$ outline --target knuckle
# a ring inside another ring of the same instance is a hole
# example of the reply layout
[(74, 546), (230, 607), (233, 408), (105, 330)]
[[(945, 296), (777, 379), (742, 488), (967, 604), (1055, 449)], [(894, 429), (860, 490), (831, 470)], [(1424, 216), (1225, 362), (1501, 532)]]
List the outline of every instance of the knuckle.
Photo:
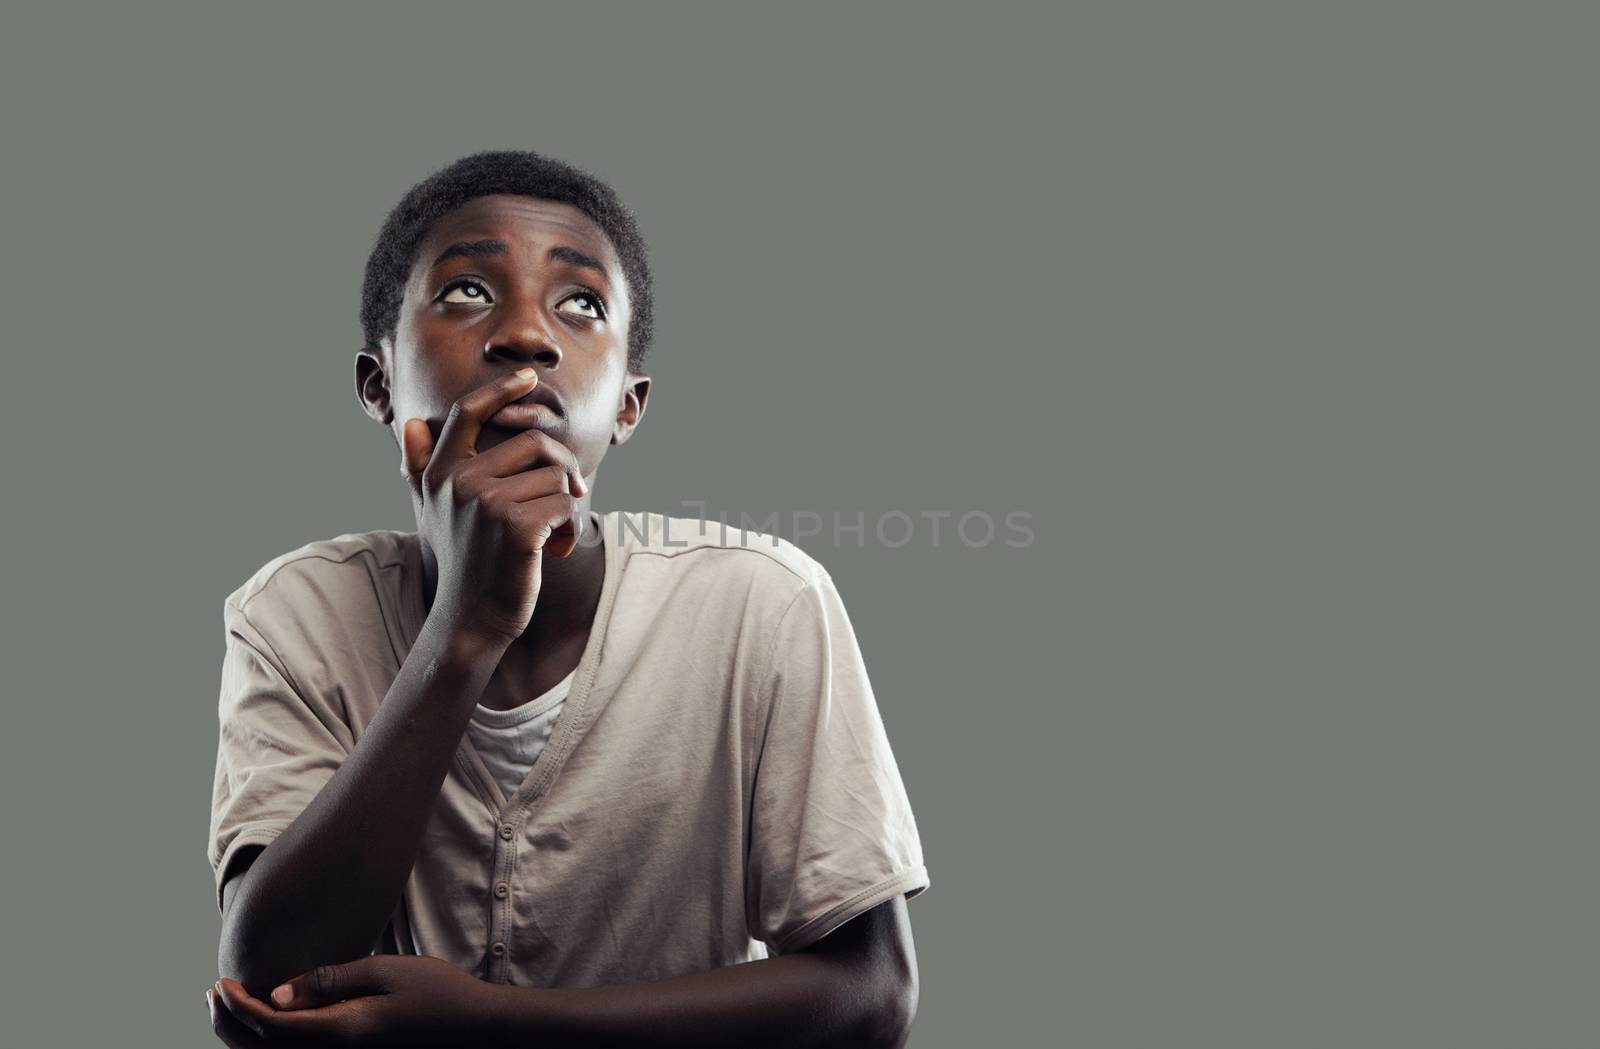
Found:
[(308, 985), (313, 994), (320, 998), (331, 997), (337, 993), (339, 981), (337, 966), (323, 965), (312, 970), (308, 977)]
[(510, 501), (501, 489), (489, 489), (482, 493), (477, 500), (479, 506), (492, 517), (501, 518), (505, 517)]
[(471, 504), (477, 501), (481, 495), (480, 486), (473, 476), (464, 470), (452, 476), (448, 484), (449, 496), (454, 505), (461, 507)]
[(508, 509), (508, 518), (513, 527), (508, 530), (518, 552), (526, 555), (530, 555), (537, 552), (541, 544), (540, 530), (541, 524), (538, 518), (520, 504)]

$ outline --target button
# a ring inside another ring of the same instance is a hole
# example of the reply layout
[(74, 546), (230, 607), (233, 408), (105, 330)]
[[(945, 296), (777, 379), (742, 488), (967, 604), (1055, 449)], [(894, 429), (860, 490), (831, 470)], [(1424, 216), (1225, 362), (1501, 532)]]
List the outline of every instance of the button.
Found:
[(505, 899), (509, 893), (509, 885), (503, 882), (496, 885), (494, 889), (494, 893), (497, 898)]
[(502, 942), (496, 942), (491, 947), (491, 953), (496, 957), (502, 957), (506, 952), (506, 945)]
[(499, 833), (501, 838), (508, 841), (511, 840), (514, 834), (514, 827), (510, 824), (502, 824), (499, 829)]

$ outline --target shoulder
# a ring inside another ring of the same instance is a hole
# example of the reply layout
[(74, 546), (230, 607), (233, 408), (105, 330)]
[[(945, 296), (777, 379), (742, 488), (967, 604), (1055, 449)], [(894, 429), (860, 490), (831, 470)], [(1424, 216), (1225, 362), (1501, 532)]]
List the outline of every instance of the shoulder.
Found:
[(626, 560), (626, 577), (650, 579), (694, 591), (707, 587), (738, 594), (761, 605), (787, 607), (801, 591), (832, 586), (826, 570), (815, 558), (790, 541), (772, 533), (733, 526), (720, 521), (636, 511), (614, 511), (601, 516), (605, 542), (617, 542)]
[(267, 636), (296, 635), (306, 638), (328, 634), (344, 634), (381, 621), (385, 607), (394, 604), (398, 575), (418, 554), (416, 533), (377, 529), (309, 542), (266, 561), (228, 595), (224, 602), (224, 619), (231, 625), (242, 620)]
[(811, 555), (781, 536), (752, 529), (738, 528), (719, 521), (639, 511), (613, 511), (601, 516), (606, 541), (618, 541), (631, 566), (649, 558), (671, 563), (677, 572), (710, 572), (741, 576), (758, 576), (802, 586), (827, 574), (824, 568)]

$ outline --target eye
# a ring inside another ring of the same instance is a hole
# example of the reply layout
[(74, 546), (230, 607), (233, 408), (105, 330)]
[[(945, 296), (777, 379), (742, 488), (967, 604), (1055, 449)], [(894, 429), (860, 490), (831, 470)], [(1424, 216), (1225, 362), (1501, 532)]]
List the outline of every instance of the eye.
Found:
[(462, 278), (448, 284), (439, 298), (441, 302), (472, 304), (486, 304), (492, 301), (485, 286), (480, 282), (471, 278)]
[(603, 305), (597, 295), (586, 291), (581, 291), (568, 296), (558, 304), (558, 308), (568, 303), (582, 303), (581, 309), (588, 311), (580, 314), (592, 319), (605, 320), (605, 313)]

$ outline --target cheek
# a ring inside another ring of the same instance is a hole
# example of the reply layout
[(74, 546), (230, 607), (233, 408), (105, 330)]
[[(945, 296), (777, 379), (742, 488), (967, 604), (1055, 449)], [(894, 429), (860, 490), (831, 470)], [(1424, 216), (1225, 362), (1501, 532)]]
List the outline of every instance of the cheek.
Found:
[(569, 432), (570, 446), (579, 459), (586, 472), (593, 470), (599, 463), (609, 445), (612, 430), (613, 418), (603, 405), (596, 405), (585, 412), (581, 418), (575, 417), (569, 419)]
[(442, 424), (452, 403), (470, 389), (468, 378), (457, 374), (443, 356), (411, 353), (397, 359), (395, 387), (392, 398), (397, 414), (403, 409), (408, 417), (423, 417)]
[(455, 331), (412, 301), (412, 292), (408, 290), (406, 302), (398, 321), (394, 345), (395, 380), (398, 388), (392, 395), (396, 405), (404, 403), (411, 416), (429, 418), (441, 424), (453, 402), (474, 386), (475, 366), (482, 366), (481, 349)]
[(586, 384), (581, 396), (570, 401), (568, 405), (582, 403), (583, 409), (572, 413), (568, 420), (572, 450), (577, 454), (586, 471), (596, 467), (610, 445), (617, 409), (615, 386), (608, 383)]

